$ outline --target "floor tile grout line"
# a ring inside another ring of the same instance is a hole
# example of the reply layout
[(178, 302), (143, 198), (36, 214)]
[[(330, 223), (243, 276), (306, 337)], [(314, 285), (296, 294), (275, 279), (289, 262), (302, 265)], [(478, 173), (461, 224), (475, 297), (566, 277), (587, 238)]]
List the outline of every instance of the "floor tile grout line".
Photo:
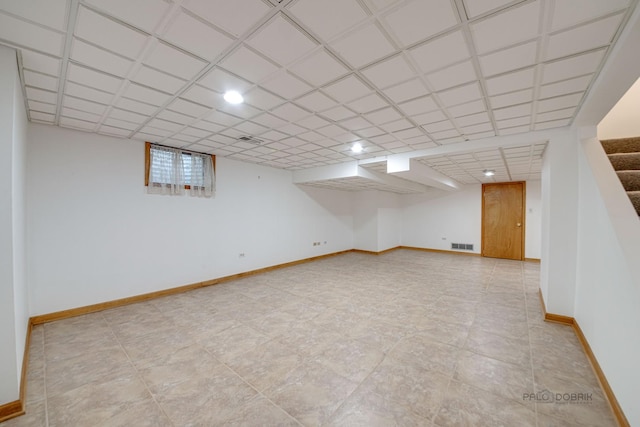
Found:
[(113, 329), (111, 324), (108, 320), (104, 314), (104, 312), (99, 312), (112, 335), (127, 358), (130, 364), (136, 372), (136, 377), (144, 384), (145, 388), (151, 397), (158, 408), (171, 424), (175, 427), (176, 425), (175, 421), (168, 415), (162, 406), (157, 400), (155, 395), (151, 391), (147, 383), (142, 376), (140, 372), (128, 353), (124, 347), (122, 343)]
[(301, 426), (305, 426), (302, 423), (290, 414), (283, 408), (274, 402), (267, 396), (258, 389), (246, 379), (224, 362), (211, 353), (203, 346), (204, 351), (217, 361), (219, 363), (224, 366), (255, 391), (257, 392), (257, 394), (263, 397), (272, 404)]

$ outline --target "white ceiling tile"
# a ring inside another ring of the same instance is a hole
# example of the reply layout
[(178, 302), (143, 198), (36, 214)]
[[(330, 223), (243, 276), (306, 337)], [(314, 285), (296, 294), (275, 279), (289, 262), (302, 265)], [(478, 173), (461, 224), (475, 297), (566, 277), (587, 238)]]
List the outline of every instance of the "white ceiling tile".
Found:
[(41, 112), (32, 111), (31, 113), (30, 111), (30, 117), (32, 121), (41, 122), (53, 123), (55, 120), (55, 115)]
[(36, 101), (29, 100), (28, 103), (28, 108), (32, 111), (37, 111), (51, 114), (55, 114), (56, 112), (56, 105), (52, 104), (44, 103)]
[[(224, 0), (188, 0), (184, 6), (201, 17), (232, 34), (237, 37), (244, 33), (269, 12), (271, 8), (263, 0), (235, 0), (231, 2)], [(237, 12), (242, 10), (242, 14)]]
[(243, 120), (230, 114), (224, 113), (221, 111), (214, 111), (205, 117), (205, 120), (222, 125), (228, 126), (232, 126), (242, 121)]
[(454, 124), (450, 121), (449, 120), (445, 120), (443, 121), (437, 122), (423, 125), (422, 127), (428, 132), (431, 133), (435, 133), (447, 130), (453, 129), (455, 128)]
[(123, 83), (123, 80), (112, 76), (77, 65), (72, 63), (69, 63), (67, 71), (67, 79), (71, 81), (91, 87), (95, 87), (101, 90), (114, 93), (117, 92)]
[(503, 6), (511, 2), (511, 0), (464, 0), (465, 9), (469, 18), (472, 18)]
[(437, 110), (432, 112), (416, 115), (411, 117), (413, 121), (420, 125), (441, 121), (446, 119), (445, 114), (441, 110)]
[(360, 136), (364, 138), (369, 138), (373, 137), (378, 136), (385, 133), (383, 130), (377, 127), (369, 127), (369, 128), (358, 130), (356, 133)]
[(71, 118), (87, 121), (94, 123), (97, 123), (100, 119), (101, 116), (83, 111), (64, 107), (61, 112), (61, 116)]
[(472, 125), (460, 128), (465, 135), (469, 135), (482, 133), (487, 132), (493, 132), (493, 127), (491, 123), (482, 123), (480, 124)]
[(544, 64), (543, 69), (543, 76), (542, 83), (544, 84), (592, 73), (596, 71), (605, 53), (605, 49), (600, 50), (569, 58)]
[(321, 134), (331, 138), (332, 137), (336, 137), (342, 134), (346, 133), (346, 131), (342, 128), (338, 126), (331, 124), (333, 125), (326, 126), (322, 128), (317, 129), (316, 131)]
[(284, 99), (260, 88), (255, 88), (244, 94), (244, 98), (246, 103), (248, 104), (264, 110), (268, 110), (272, 108), (285, 102)]
[(483, 100), (478, 100), (448, 108), (449, 113), (454, 117), (460, 117), (481, 112), (486, 111), (486, 106)]
[(147, 125), (157, 128), (172, 132), (173, 133), (177, 132), (181, 130), (183, 126), (182, 124), (174, 123), (169, 121), (158, 119), (153, 119), (147, 123), (149, 124)]
[(437, 105), (431, 96), (428, 96), (416, 99), (398, 105), (399, 108), (408, 115), (411, 116), (432, 111), (438, 109)]
[(349, 108), (359, 113), (366, 113), (374, 110), (379, 109), (388, 105), (386, 101), (377, 94), (373, 93), (357, 100), (349, 103), (347, 105)]
[(130, 98), (150, 104), (158, 106), (162, 105), (170, 99), (170, 95), (165, 93), (133, 83), (131, 83), (123, 93), (124, 97)]
[(330, 122), (315, 115), (313, 115), (306, 118), (302, 119), (296, 121), (296, 125), (297, 124), (304, 127), (308, 129), (316, 129), (330, 124)]
[(277, 128), (285, 125), (287, 122), (269, 113), (265, 113), (253, 118), (252, 121), (263, 125), (270, 128)]
[(63, 105), (77, 110), (84, 111), (98, 115), (102, 115), (106, 110), (106, 106), (101, 104), (96, 103), (67, 96), (63, 96)]
[(152, 115), (157, 110), (157, 106), (152, 105), (125, 98), (121, 98), (114, 104), (122, 109), (141, 113), (147, 115)]
[(207, 24), (182, 11), (174, 20), (162, 36), (173, 44), (206, 60), (212, 60), (216, 58), (227, 48), (231, 45), (233, 39)]
[(482, 71), (485, 76), (489, 76), (533, 65), (536, 61), (537, 46), (539, 42), (533, 41), (485, 55), (479, 57), (479, 61)]
[(505, 129), (500, 130), (499, 134), (503, 136), (522, 133), (528, 132), (530, 131), (530, 127), (531, 126), (527, 125), (525, 126), (521, 126)]
[(53, 75), (58, 75), (60, 71), (60, 59), (55, 58), (31, 51), (27, 49), (22, 49), (21, 51), (23, 68)]
[(290, 71), (294, 73), (311, 84), (319, 86), (323, 85), (347, 73), (349, 70), (343, 65), (335, 59), (324, 49), (320, 49), (308, 57), (299, 62), (290, 68)]
[(422, 82), (418, 78), (411, 80), (386, 89), (383, 92), (391, 99), (396, 102), (402, 102), (414, 98), (428, 94), (429, 92)]
[[(124, 122), (128, 122), (136, 124), (136, 127), (143, 122), (149, 118), (144, 115), (128, 111), (122, 110), (117, 108), (113, 108), (109, 114), (109, 118), (112, 119)], [(126, 128), (125, 125), (120, 125), (114, 122), (112, 122), (108, 119), (108, 124), (120, 127)]]
[(561, 120), (558, 120), (540, 123), (535, 124), (534, 127), (535, 130), (541, 130), (554, 128), (563, 127), (569, 125), (570, 121), (570, 119), (565, 119)]
[(335, 101), (328, 97), (320, 91), (315, 91), (311, 93), (295, 100), (296, 103), (312, 111), (316, 112), (323, 111), (336, 106), (337, 104)]
[(464, 62), (427, 75), (427, 79), (431, 85), (433, 91), (438, 91), (443, 90), (455, 86), (477, 80), (477, 77), (471, 61), (466, 61)]
[(247, 43), (251, 46), (276, 62), (284, 66), (303, 56), (316, 47), (316, 43), (303, 33), (287, 19), (283, 15), (279, 14), (248, 39)]
[(57, 78), (27, 70), (24, 70), (23, 74), (24, 78), (24, 84), (26, 85), (49, 90), (54, 91), (58, 91), (58, 80)]
[(193, 117), (199, 117), (211, 110), (210, 109), (198, 104), (188, 101), (181, 99), (177, 99), (170, 103), (167, 108), (182, 114)]
[(252, 84), (241, 78), (233, 75), (228, 72), (218, 68), (215, 68), (199, 79), (198, 84), (216, 91), (222, 94), (230, 90), (234, 90), (244, 94), (252, 85)]
[(426, 2), (422, 0), (416, 0), (404, 4), (400, 7), (385, 14), (383, 19), (388, 25), (392, 31), (404, 46), (423, 40), (457, 24), (457, 15), (450, 0), (433, 0)]
[(121, 128), (104, 125), (102, 125), (98, 130), (97, 132), (101, 134), (120, 137), (127, 137), (130, 135), (131, 131), (126, 129), (121, 129)]
[(261, 138), (272, 141), (278, 141), (286, 138), (290, 136), (289, 135), (273, 130), (271, 130), (262, 134), (261, 133)]
[(80, 6), (76, 23), (75, 35), (85, 40), (132, 59), (136, 59), (141, 52), (148, 40), (147, 36), (126, 26), (111, 20), (84, 7)]
[(157, 118), (184, 125), (193, 121), (193, 118), (182, 114), (167, 110), (164, 110), (156, 116)]
[(169, 93), (174, 94), (185, 85), (186, 81), (145, 66), (142, 66), (131, 80), (135, 82), (149, 86)]
[(586, 90), (592, 78), (592, 75), (589, 75), (562, 81), (546, 85), (540, 86), (539, 98), (547, 98), (574, 92), (582, 92)]
[(499, 129), (511, 128), (512, 127), (527, 125), (528, 126), (531, 122), (531, 116), (525, 116), (523, 117), (513, 118), (504, 120), (496, 121), (496, 124)]
[(414, 127), (412, 127), (412, 128), (399, 131), (393, 133), (393, 135), (397, 138), (399, 138), (405, 140), (421, 136), (426, 138), (426, 137), (418, 128)]
[(566, 31), (554, 34), (549, 37), (545, 58), (548, 59), (553, 59), (596, 48), (608, 45), (612, 40), (622, 20), (623, 14), (619, 14), (601, 20)]
[(322, 89), (322, 90), (338, 101), (345, 103), (368, 94), (373, 91), (359, 79), (353, 75), (349, 76)]
[(426, 73), (446, 66), (459, 61), (470, 57), (469, 50), (462, 34), (459, 30), (418, 46), (410, 50), (410, 54), (414, 59), (421, 70)]
[(129, 0), (86, 0), (87, 3), (95, 6), (132, 25), (142, 29), (148, 32), (152, 32), (170, 7), (168, 3), (162, 0), (137, 0), (133, 2)]
[(191, 125), (193, 128), (202, 129), (211, 132), (215, 133), (219, 132), (225, 128), (221, 125), (220, 125), (210, 122), (203, 120), (201, 120), (196, 122)]
[(308, 130), (292, 123), (290, 123), (277, 129), (280, 132), (282, 132), (292, 136), (307, 132)]
[(66, 0), (44, 0), (14, 1), (4, 0), (0, 2), (0, 9), (11, 13), (43, 25), (62, 31), (66, 30), (66, 17), (68, 13)]
[(496, 120), (502, 120), (517, 117), (526, 116), (530, 116), (532, 111), (532, 104), (523, 104), (521, 105), (515, 106), (499, 109), (495, 109), (493, 112)]
[(291, 122), (295, 122), (302, 118), (310, 115), (311, 113), (291, 103), (287, 103), (271, 111), (272, 114), (285, 120)]
[(416, 74), (409, 65), (402, 54), (401, 54), (368, 67), (362, 70), (363, 75), (370, 80), (374, 84), (380, 88), (384, 88), (406, 80), (414, 76)]
[(509, 73), (492, 78), (486, 80), (487, 91), (489, 95), (495, 95), (528, 88), (534, 86), (535, 68), (527, 69)]
[(538, 0), (533, 2), (513, 7), (470, 25), (472, 34), (476, 47), (478, 53), (481, 54), (536, 37), (539, 32), (540, 10), (541, 0)]
[(319, 36), (326, 41), (362, 21), (368, 16), (362, 8), (361, 8), (356, 0), (326, 0), (319, 2), (316, 0), (300, 0), (291, 7), (289, 9), (301, 22)]
[(474, 100), (482, 98), (482, 94), (479, 87), (478, 83), (474, 83), (445, 91), (438, 93), (438, 96), (446, 106), (450, 106), (465, 103)]
[(460, 126), (468, 126), (481, 123), (488, 122), (490, 121), (488, 114), (485, 112), (481, 112), (483, 113), (478, 113), (466, 116), (460, 117), (456, 119), (456, 123)]
[(90, 131), (95, 129), (95, 123), (85, 121), (66, 117), (60, 117), (60, 126), (65, 127), (84, 130), (88, 130)]
[(350, 130), (355, 131), (371, 127), (371, 123), (361, 117), (357, 116), (359, 117), (354, 117), (340, 122), (340, 125)]
[(246, 119), (256, 116), (261, 113), (261, 110), (255, 108), (247, 104), (231, 104), (225, 102), (218, 107), (218, 110)]
[(269, 130), (265, 127), (248, 121), (235, 126), (234, 129), (238, 130), (248, 135), (259, 135)]
[(287, 99), (293, 99), (311, 90), (313, 88), (288, 72), (280, 72), (268, 80), (261, 83), (261, 86)]
[(99, 70), (122, 77), (126, 77), (134, 62), (107, 51), (85, 43), (78, 39), (74, 39), (72, 43), (72, 48), (70, 58), (75, 61)]
[(189, 100), (193, 102), (198, 103), (211, 108), (220, 108), (224, 106), (225, 102), (223, 99), (223, 95), (219, 93), (205, 88), (197, 85), (194, 85), (181, 94), (181, 98)]
[(157, 140), (168, 137), (172, 135), (172, 132), (157, 128), (149, 126), (145, 126), (140, 129), (140, 132), (137, 134), (144, 133), (153, 136), (155, 140)]
[(473, 140), (487, 138), (496, 136), (496, 132), (492, 130), (493, 131), (475, 133), (471, 134), (465, 134), (465, 140)]
[(628, 6), (630, 0), (583, 1), (585, 0), (564, 0), (562, 1), (556, 1), (554, 5), (552, 23), (552, 29), (554, 30), (567, 27), (578, 23), (587, 21), (592, 19), (609, 13), (616, 10), (619, 10)]
[(252, 82), (257, 82), (274, 73), (278, 70), (278, 67), (271, 62), (244, 46), (239, 48), (221, 62), (221, 66), (235, 74), (244, 78)]
[(355, 116), (357, 114), (343, 106), (338, 106), (329, 110), (323, 111), (321, 115), (335, 121), (343, 120), (344, 119)]
[(544, 112), (561, 109), (577, 106), (581, 100), (584, 94), (582, 93), (576, 93), (578, 94), (573, 94), (556, 97), (538, 101), (538, 112)]
[(576, 111), (576, 108), (567, 108), (543, 113), (538, 113), (536, 116), (536, 121), (541, 122), (561, 119), (572, 118)]
[[(442, 139), (443, 140), (447, 140), (451, 138), (455, 138), (459, 136), (459, 132), (455, 129), (450, 129), (452, 130), (448, 130), (439, 132), (435, 132), (430, 134), (433, 139), (438, 142), (443, 143)], [(447, 143), (456, 142), (460, 141), (457, 139), (453, 141), (447, 141)]]
[(374, 22), (347, 34), (336, 41), (332, 42), (332, 47), (350, 64), (356, 68), (363, 66), (391, 53), (396, 49), (393, 46)]
[(398, 120), (380, 125), (381, 128), (388, 132), (395, 132), (400, 130), (407, 129), (413, 127), (413, 124), (407, 120), (403, 118), (403, 119)]
[[(298, 139), (299, 138), (309, 142), (317, 142), (322, 140), (326, 140), (326, 137), (317, 133), (317, 132), (310, 131), (297, 135)], [(336, 141), (327, 140), (326, 144), (328, 144), (325, 146), (331, 146), (336, 145)]]
[(53, 31), (40, 27), (40, 26), (23, 21), (4, 14), (0, 14), (0, 39), (8, 40), (19, 45), (49, 53), (57, 56), (61, 56), (63, 47), (64, 39), (62, 35)]
[(144, 61), (145, 64), (178, 77), (189, 80), (192, 78), (206, 66), (206, 62), (184, 53), (163, 43), (157, 43), (149, 55)]
[(367, 120), (376, 125), (389, 122), (400, 119), (402, 117), (395, 109), (391, 107), (387, 107), (364, 115)]
[(489, 98), (490, 103), (493, 108), (498, 108), (529, 102), (533, 101), (533, 89), (527, 89), (519, 91), (496, 96), (493, 96)]

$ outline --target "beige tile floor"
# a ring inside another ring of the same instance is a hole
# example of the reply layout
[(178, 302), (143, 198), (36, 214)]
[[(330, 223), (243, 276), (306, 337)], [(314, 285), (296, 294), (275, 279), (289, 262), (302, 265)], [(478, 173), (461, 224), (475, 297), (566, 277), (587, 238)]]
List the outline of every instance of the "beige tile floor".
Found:
[[(612, 414), (589, 364), (571, 327), (543, 322), (538, 294), (539, 264), (403, 250), (378, 256), (350, 253), (165, 298), (38, 326), (33, 329), (28, 376), (26, 415), (7, 422), (1, 426), (211, 426), (216, 425), (443, 426), (615, 426)], [(590, 401), (541, 403), (523, 399), (524, 393), (591, 393)]]

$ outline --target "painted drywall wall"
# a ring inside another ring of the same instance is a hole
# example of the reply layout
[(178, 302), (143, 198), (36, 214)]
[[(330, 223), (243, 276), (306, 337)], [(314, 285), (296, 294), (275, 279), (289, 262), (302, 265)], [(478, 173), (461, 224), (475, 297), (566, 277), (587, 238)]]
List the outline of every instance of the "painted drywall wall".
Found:
[(30, 177), (28, 188), (29, 218), (29, 259), (31, 314), (36, 315), (164, 289), (296, 260), (353, 248), (353, 221), (350, 196), (347, 192), (301, 187), (292, 184), (291, 172), (220, 158), (217, 162), (217, 190), (214, 198), (150, 195), (144, 190), (144, 143), (124, 140), (48, 126), (31, 124), (29, 128), (29, 147), (28, 154)]
[(399, 203), (399, 195), (394, 193), (384, 192), (378, 192), (378, 222), (377, 226), (378, 244), (378, 251), (382, 251), (400, 246), (402, 243), (402, 212)]
[[(637, 332), (640, 328), (640, 281), (634, 278), (632, 268), (638, 269), (637, 262), (640, 257), (640, 224), (633, 208), (628, 205), (624, 192), (597, 141), (593, 140), (581, 145), (579, 152), (579, 174), (580, 180), (576, 280), (575, 317), (590, 345), (627, 418), (631, 425), (640, 425), (640, 407), (638, 403), (638, 385), (640, 381), (640, 368), (637, 362), (640, 357), (640, 341), (637, 337)], [(614, 221), (623, 221), (625, 216), (629, 219), (625, 228), (616, 230)], [(625, 246), (623, 239), (630, 239)]]
[[(481, 253), (482, 185), (465, 185), (461, 191), (449, 192), (434, 189), (422, 194), (401, 196), (402, 210), (402, 244), (408, 246), (444, 250), (451, 250), (451, 243), (470, 243), (474, 245), (474, 253)], [(541, 186), (540, 181), (531, 181), (526, 183), (526, 203), (525, 258), (540, 258), (541, 238), (540, 230), (541, 210)]]
[(349, 193), (353, 201), (353, 224), (354, 248), (356, 249), (374, 252), (378, 252), (378, 191), (374, 190), (362, 191)]
[(543, 239), (541, 249), (541, 289), (547, 312), (573, 317), (575, 296), (578, 204), (578, 130), (568, 129), (564, 134), (559, 134), (550, 140), (544, 154), (542, 176), (542, 219), (541, 223)]
[(0, 237), (0, 314), (0, 342), (2, 346), (0, 353), (0, 405), (19, 399), (20, 378), (28, 318), (25, 246), (25, 227), (24, 220), (26, 207), (24, 195), (26, 172), (25, 146), (26, 116), (17, 69), (16, 52), (0, 45)]
[(597, 135), (600, 140), (634, 137), (640, 137), (640, 78), (635, 83), (617, 103), (598, 125), (597, 130)]

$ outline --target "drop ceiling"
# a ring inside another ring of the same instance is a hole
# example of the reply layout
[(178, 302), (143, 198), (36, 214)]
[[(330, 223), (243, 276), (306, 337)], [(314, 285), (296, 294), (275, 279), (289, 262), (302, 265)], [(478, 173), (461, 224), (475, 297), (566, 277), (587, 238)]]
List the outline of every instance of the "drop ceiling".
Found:
[[(360, 161), (375, 173), (384, 174), (385, 156), (427, 150), (463, 142), (465, 150), (461, 153), (418, 157), (418, 162), (464, 185), (486, 181), (480, 171), (495, 168), (497, 181), (539, 178), (544, 143), (474, 150), (467, 142), (570, 125), (638, 0), (554, 0), (516, 1), (494, 0), (180, 0), (0, 0), (0, 43), (17, 49), (29, 120), (35, 122), (178, 147), (294, 171)], [(316, 181), (317, 185), (342, 189), (374, 188), (398, 192), (411, 192), (356, 177)], [(224, 91), (232, 89), (243, 93), (246, 103), (231, 106), (222, 99)], [(365, 151), (355, 155), (349, 148), (358, 140)], [(260, 144), (239, 139), (248, 136), (260, 139)]]

